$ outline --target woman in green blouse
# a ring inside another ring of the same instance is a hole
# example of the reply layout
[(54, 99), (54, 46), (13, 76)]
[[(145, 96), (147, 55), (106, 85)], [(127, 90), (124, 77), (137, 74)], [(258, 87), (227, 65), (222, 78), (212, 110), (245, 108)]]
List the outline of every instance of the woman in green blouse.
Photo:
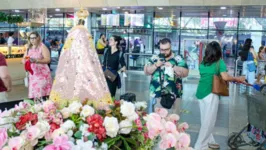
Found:
[(213, 76), (219, 72), (223, 80), (228, 81), (233, 81), (244, 82), (246, 77), (233, 77), (229, 75), (226, 71), (227, 71), (225, 62), (221, 59), (222, 57), (222, 52), (221, 47), (219, 43), (214, 41), (207, 45), (204, 58), (199, 67), (200, 75), (200, 79), (197, 90), (196, 95), (197, 99), (199, 100), (201, 117), (201, 126), (198, 138), (194, 148), (197, 150), (204, 150), (210, 148), (216, 149), (219, 148), (219, 144), (216, 144), (212, 134), (213, 128), (214, 130), (216, 120), (219, 103), (219, 96), (212, 93), (213, 80)]

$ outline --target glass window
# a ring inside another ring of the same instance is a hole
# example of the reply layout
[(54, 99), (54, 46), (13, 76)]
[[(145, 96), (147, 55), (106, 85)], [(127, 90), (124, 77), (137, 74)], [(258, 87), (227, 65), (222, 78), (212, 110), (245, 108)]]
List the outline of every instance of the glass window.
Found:
[(189, 72), (189, 76), (199, 76), (199, 70), (198, 70), (200, 62), (201, 62), (204, 54), (204, 50), (208, 42), (207, 35), (207, 30), (182, 30), (181, 39), (181, 50), (180, 55), (182, 55), (185, 59), (187, 62), (188, 66), (190, 70)]
[(51, 27), (63, 27), (64, 22), (63, 19), (64, 21), (63, 17), (63, 13), (57, 13), (55, 14), (50, 14), (46, 15), (50, 18), (46, 18), (46, 26)]
[(155, 29), (154, 38), (154, 53), (156, 54), (160, 53), (159, 48), (159, 42), (161, 39), (166, 37), (170, 39), (171, 41), (171, 46), (172, 50), (176, 53), (178, 53), (179, 45), (179, 30), (177, 29), (173, 29), (169, 28), (171, 29), (164, 28), (166, 29), (161, 28), (159, 29)]

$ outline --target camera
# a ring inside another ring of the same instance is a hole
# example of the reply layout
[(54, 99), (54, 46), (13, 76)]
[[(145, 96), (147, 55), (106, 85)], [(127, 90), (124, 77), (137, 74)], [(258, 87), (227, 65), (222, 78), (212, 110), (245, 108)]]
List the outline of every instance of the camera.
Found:
[(159, 57), (160, 61), (165, 62), (166, 60), (165, 59), (165, 55), (163, 54), (159, 54)]

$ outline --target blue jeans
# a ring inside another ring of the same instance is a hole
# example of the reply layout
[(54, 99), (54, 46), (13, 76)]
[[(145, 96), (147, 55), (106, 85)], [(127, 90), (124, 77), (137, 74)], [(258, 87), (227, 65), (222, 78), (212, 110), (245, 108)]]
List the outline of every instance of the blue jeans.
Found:
[(150, 98), (148, 106), (148, 111), (149, 115), (150, 113), (154, 112), (154, 106), (156, 103), (156, 98)]

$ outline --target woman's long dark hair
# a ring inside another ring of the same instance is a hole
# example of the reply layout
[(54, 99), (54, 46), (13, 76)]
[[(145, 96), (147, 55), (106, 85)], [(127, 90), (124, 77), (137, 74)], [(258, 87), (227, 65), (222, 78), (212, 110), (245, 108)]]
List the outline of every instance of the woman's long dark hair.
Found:
[(212, 41), (212, 42), (208, 44), (205, 51), (205, 55), (203, 59), (203, 64), (206, 65), (210, 65), (216, 62), (222, 58), (222, 51), (221, 47), (219, 43), (215, 41)]
[(239, 54), (241, 58), (242, 61), (246, 61), (248, 56), (249, 51), (252, 45), (252, 39), (248, 38), (248, 40), (247, 38), (245, 42), (242, 50)]
[[(106, 34), (101, 33), (99, 39), (103, 38), (101, 37)], [(106, 43), (105, 39), (102, 39), (104, 43), (105, 41)]]
[(117, 42), (117, 45), (116, 46), (118, 50), (120, 47), (120, 41), (123, 39), (119, 36), (114, 35), (111, 37), (113, 37), (115, 42)]

